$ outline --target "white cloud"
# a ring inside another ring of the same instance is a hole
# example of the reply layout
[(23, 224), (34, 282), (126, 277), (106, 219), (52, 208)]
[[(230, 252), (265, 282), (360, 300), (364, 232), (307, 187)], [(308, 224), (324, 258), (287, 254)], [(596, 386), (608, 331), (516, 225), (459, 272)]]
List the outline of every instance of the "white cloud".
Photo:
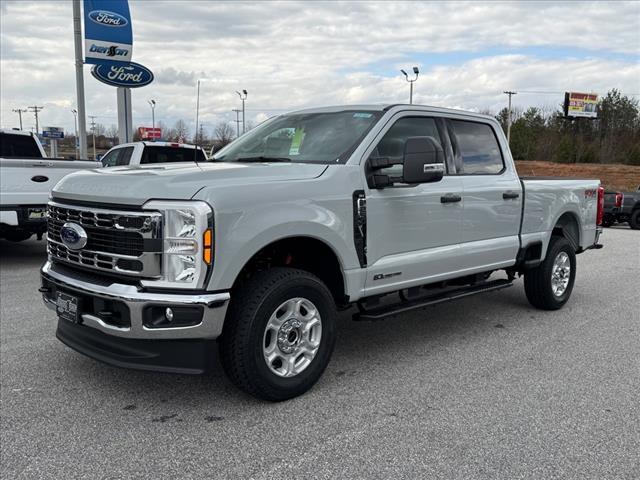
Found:
[[(416, 102), (453, 107), (497, 110), (506, 103), (502, 90), (539, 91), (589, 90), (603, 93), (614, 87), (628, 93), (640, 93), (640, 2), (561, 3), (531, 2), (452, 3), (384, 2), (156, 2), (131, 0), (134, 30), (134, 60), (151, 68), (157, 77), (153, 85), (133, 91), (134, 124), (150, 123), (150, 110), (146, 101), (152, 97), (157, 100), (156, 118), (170, 124), (181, 118), (193, 125), (195, 114), (195, 81), (202, 77), (210, 80), (201, 84), (201, 118), (209, 132), (219, 120), (236, 120), (232, 109), (240, 106), (235, 90), (248, 89), (247, 118), (255, 122), (280, 111), (304, 106), (349, 103), (407, 102), (408, 86), (397, 68), (419, 64), (422, 74), (415, 86)], [(71, 109), (75, 104), (75, 85), (71, 2), (3, 2), (1, 19), (0, 75), (1, 125), (14, 126), (18, 117), (10, 109), (30, 105), (45, 105), (41, 122), (73, 128)], [(108, 126), (116, 121), (115, 88), (98, 83), (85, 67), (87, 112)], [(563, 95), (521, 94), (515, 97), (516, 104), (557, 105)]]

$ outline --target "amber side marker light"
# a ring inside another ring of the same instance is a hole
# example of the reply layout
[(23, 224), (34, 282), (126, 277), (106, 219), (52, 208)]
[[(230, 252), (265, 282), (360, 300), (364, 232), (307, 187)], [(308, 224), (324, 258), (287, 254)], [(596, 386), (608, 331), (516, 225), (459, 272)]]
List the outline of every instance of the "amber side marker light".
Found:
[(212, 261), (212, 230), (207, 228), (203, 234), (203, 260), (207, 265), (211, 265)]

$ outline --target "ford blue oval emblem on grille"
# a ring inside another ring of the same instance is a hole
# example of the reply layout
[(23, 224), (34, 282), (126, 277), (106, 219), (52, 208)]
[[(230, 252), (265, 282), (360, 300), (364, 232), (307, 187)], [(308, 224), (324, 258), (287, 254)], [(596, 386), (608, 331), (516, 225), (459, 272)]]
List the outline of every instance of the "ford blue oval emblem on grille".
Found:
[(83, 227), (75, 223), (66, 222), (62, 227), (60, 231), (61, 242), (68, 248), (72, 250), (78, 250), (86, 246), (88, 237), (86, 232)]

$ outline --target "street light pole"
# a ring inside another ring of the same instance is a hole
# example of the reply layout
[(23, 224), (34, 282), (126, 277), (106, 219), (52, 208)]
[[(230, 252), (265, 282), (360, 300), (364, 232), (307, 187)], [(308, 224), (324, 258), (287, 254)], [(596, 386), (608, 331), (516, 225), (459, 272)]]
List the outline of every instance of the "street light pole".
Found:
[(502, 93), (509, 95), (508, 96), (508, 108), (507, 129), (507, 136), (508, 144), (510, 144), (510, 134), (512, 119), (512, 95), (514, 95), (518, 93), (514, 91), (506, 91)]
[(243, 135), (246, 131), (245, 114), (245, 101), (247, 97), (247, 90), (243, 89), (242, 92), (236, 91), (236, 92), (239, 96), (242, 102), (242, 115)]
[(414, 103), (413, 102), (413, 84), (418, 78), (419, 74), (419, 70), (417, 66), (413, 66), (413, 73), (415, 74), (415, 78), (411, 79), (409, 79), (407, 72), (401, 68), (401, 72), (404, 74), (406, 81), (410, 83), (410, 104)]
[(155, 117), (154, 112), (156, 104), (156, 102), (154, 99), (150, 99), (148, 102), (151, 107), (152, 115), (152, 128), (155, 128)]
[(79, 144), (78, 131), (77, 116), (78, 112), (75, 108), (70, 111), (72, 112), (74, 116), (75, 136), (75, 143), (76, 159), (80, 158), (79, 157)]

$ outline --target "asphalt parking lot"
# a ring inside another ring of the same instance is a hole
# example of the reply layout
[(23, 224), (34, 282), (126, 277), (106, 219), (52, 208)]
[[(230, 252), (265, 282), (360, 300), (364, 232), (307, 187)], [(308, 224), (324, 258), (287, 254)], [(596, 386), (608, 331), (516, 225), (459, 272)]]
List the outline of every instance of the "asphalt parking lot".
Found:
[(335, 355), (325, 375), (309, 394), (281, 404), (261, 403), (237, 391), (218, 370), (207, 376), (185, 376), (119, 370), (90, 360), (64, 346), (54, 337), (56, 318), (40, 301), (38, 268), (45, 259), (43, 242), (0, 243), (1, 299), (1, 477), (5, 479), (29, 478), (480, 478), (587, 479), (640, 478), (640, 326), (638, 274), (640, 267), (640, 233), (624, 227), (605, 230), (604, 249), (579, 255), (576, 285), (570, 303), (559, 312), (540, 312), (528, 306), (520, 280), (515, 287), (375, 323), (352, 322), (346, 313), (341, 320)]

